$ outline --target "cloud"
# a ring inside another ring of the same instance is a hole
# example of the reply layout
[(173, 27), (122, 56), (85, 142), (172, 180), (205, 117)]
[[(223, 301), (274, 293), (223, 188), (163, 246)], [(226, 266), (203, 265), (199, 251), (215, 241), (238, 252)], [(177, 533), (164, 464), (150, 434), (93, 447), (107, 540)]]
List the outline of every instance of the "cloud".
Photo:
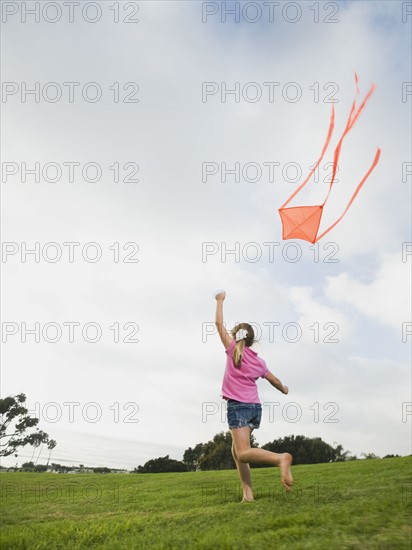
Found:
[(401, 249), (398, 254), (387, 255), (371, 281), (365, 282), (353, 277), (349, 272), (344, 272), (336, 276), (326, 277), (325, 294), (332, 303), (349, 305), (354, 311), (359, 312), (375, 321), (400, 331), (402, 322), (411, 321), (411, 290), (410, 283), (411, 271), (410, 262), (402, 262)]

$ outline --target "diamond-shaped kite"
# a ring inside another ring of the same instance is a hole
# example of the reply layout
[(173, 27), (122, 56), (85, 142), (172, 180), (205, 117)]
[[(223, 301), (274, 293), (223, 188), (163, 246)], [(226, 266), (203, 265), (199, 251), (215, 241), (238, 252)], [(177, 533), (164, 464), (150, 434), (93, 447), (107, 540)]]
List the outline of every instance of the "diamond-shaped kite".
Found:
[(320, 205), (311, 206), (285, 207), (307, 183), (319, 165), (329, 144), (332, 134), (334, 126), (334, 107), (332, 103), (332, 109), (328, 134), (320, 157), (307, 177), (278, 210), (281, 218), (283, 230), (282, 235), (282, 239), (299, 239), (308, 241), (314, 243), (319, 240), (334, 227), (336, 226), (346, 213), (362, 186), (377, 164), (379, 160), (381, 150), (378, 146), (373, 163), (357, 187), (349, 202), (341, 216), (329, 227), (319, 235), (318, 232), (323, 212), (323, 208), (328, 199), (335, 180), (338, 162), (343, 140), (347, 133), (350, 131), (364, 107), (367, 101), (375, 89), (375, 84), (373, 84), (361, 105), (356, 110), (356, 99), (359, 93), (358, 81), (358, 77), (355, 71), (355, 78), (357, 93), (353, 102), (347, 123), (342, 135), (335, 149), (334, 154), (332, 175), (328, 193), (324, 202)]

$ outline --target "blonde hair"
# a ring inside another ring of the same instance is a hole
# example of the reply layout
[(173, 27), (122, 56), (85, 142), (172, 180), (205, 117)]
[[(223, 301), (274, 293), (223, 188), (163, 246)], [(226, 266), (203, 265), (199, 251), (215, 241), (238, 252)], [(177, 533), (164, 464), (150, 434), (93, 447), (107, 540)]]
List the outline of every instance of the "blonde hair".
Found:
[(244, 346), (250, 347), (256, 342), (255, 337), (254, 331), (251, 325), (247, 323), (239, 323), (231, 330), (231, 334), (234, 340), (236, 340), (236, 333), (241, 329), (247, 330), (247, 336), (237, 342), (233, 350), (233, 361), (236, 368), (240, 368), (243, 354)]

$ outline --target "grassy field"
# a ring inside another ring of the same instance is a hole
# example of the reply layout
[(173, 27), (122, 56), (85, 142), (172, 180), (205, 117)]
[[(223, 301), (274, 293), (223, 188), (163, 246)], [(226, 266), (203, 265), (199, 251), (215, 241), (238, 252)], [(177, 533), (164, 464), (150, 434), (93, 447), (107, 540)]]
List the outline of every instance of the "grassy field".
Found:
[(311, 549), (320, 550), (411, 549), (412, 457), (293, 466), (295, 482), (293, 493), (285, 493), (279, 482), (279, 470), (274, 468), (254, 469), (252, 473), (256, 502), (240, 504), (241, 492), (236, 471), (203, 472), (168, 474), (63, 474), (1, 473), (1, 549), (23, 549), (152, 549)]

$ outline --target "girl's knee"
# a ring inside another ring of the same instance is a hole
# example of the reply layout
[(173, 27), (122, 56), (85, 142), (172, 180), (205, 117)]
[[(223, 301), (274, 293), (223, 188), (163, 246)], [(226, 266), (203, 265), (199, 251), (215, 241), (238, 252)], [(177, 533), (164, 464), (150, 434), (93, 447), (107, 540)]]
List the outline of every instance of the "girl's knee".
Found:
[(238, 452), (237, 453), (237, 457), (238, 461), (242, 462), (243, 463), (247, 463), (248, 461), (248, 450), (243, 450)]

